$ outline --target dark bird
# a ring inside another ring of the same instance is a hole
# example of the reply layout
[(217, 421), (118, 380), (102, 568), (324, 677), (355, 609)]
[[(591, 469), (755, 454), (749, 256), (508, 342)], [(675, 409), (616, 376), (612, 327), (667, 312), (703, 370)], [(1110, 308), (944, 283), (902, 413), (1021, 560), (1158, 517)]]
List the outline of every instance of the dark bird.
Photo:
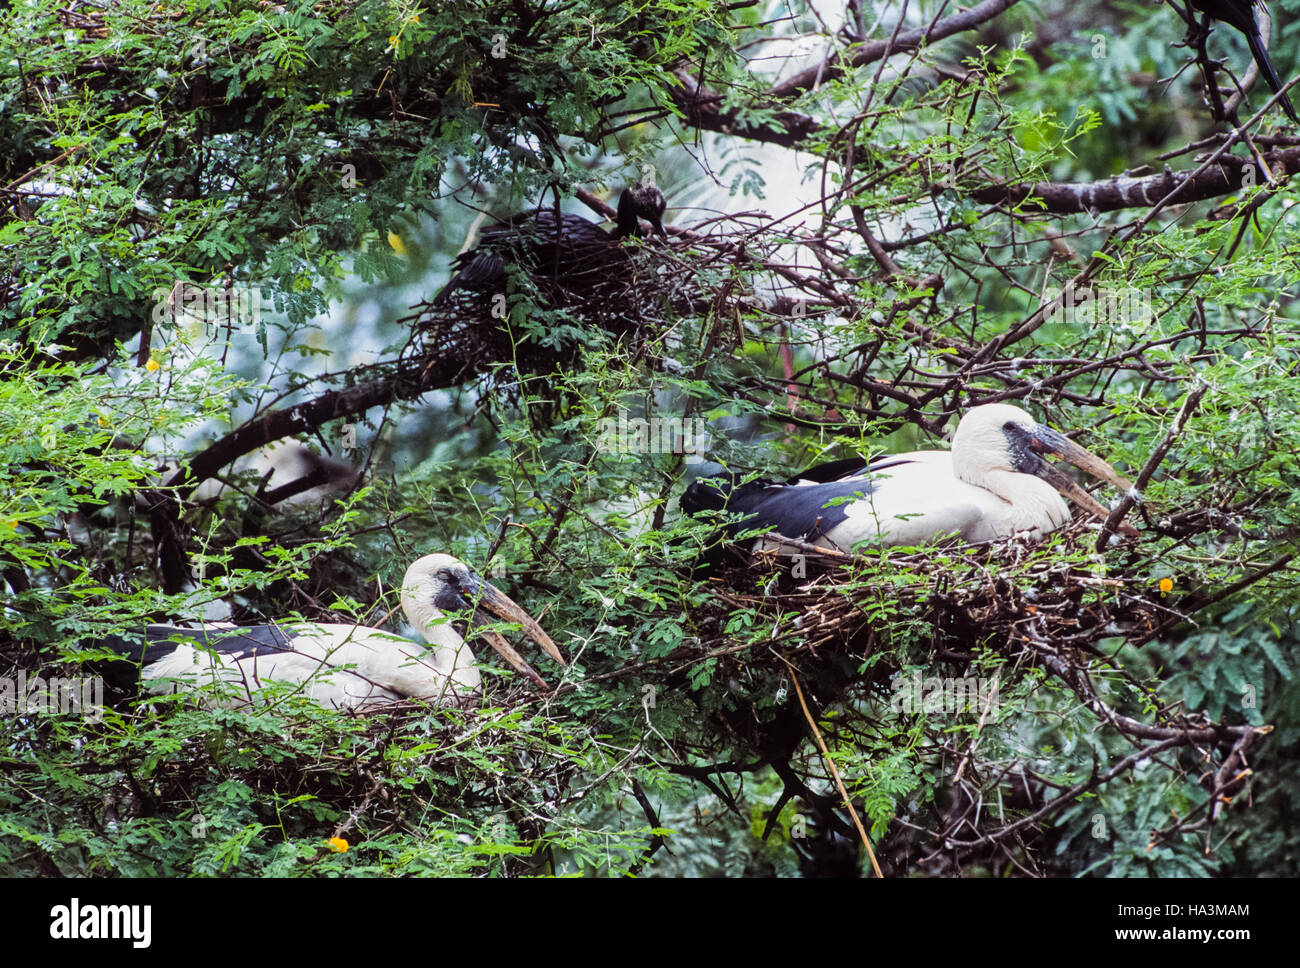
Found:
[[(1265, 8), (1262, 0), (1189, 0), (1190, 5), (1207, 16), (1202, 28), (1208, 31), (1210, 19), (1218, 20), (1238, 30), (1244, 35), (1261, 74), (1268, 85), (1275, 94), (1282, 91), (1282, 83), (1272, 64), (1267, 50), (1264, 45), (1255, 16), (1255, 7)], [(1294, 123), (1300, 123), (1300, 118), (1287, 95), (1283, 94), (1278, 100), (1287, 115)]]
[(783, 483), (761, 480), (742, 483), (693, 482), (681, 498), (682, 510), (697, 517), (727, 512), (741, 519), (727, 527), (730, 533), (771, 528), (775, 536), (756, 539), (755, 550), (790, 551), (775, 535), (849, 554), (864, 540), (883, 545), (914, 545), (955, 533), (968, 542), (985, 542), (1025, 531), (1040, 536), (1065, 526), (1071, 519), (1063, 494), (1103, 521), (1110, 513), (1068, 476), (1040, 455), (1053, 454), (1126, 492), (1130, 486), (1109, 464), (1013, 405), (995, 404), (974, 407), (960, 420), (951, 451), (918, 451), (879, 458), (864, 466), (861, 461), (840, 461), (810, 470)]
[(558, 288), (573, 292), (596, 289), (608, 279), (611, 270), (627, 262), (628, 256), (617, 243), (621, 238), (642, 236), (640, 218), (648, 221), (659, 236), (667, 235), (661, 222), (667, 201), (657, 185), (642, 181), (624, 190), (618, 203), (616, 228), (611, 232), (578, 215), (562, 213), (557, 217), (553, 209), (538, 208), (484, 229), (478, 246), (457, 256), (453, 262), (454, 276), (433, 299), (433, 306), (441, 306), (457, 291), (484, 293), (505, 291), (508, 265), (517, 265), (527, 269), (536, 281), (553, 280)]
[[(407, 619), (430, 644), (426, 646), (378, 628), (338, 623), (281, 622), (256, 626), (209, 625), (200, 629), (155, 625), (94, 643), (123, 657), (105, 664), (105, 677), (121, 689), (140, 679), (151, 693), (158, 694), (223, 682), (236, 693), (222, 698), (222, 705), (251, 705), (255, 692), (274, 680), (298, 685), (302, 695), (325, 707), (371, 710), (412, 698), (441, 705), (474, 698), (482, 687), (474, 656), (445, 613), (475, 610), (472, 625), (486, 624), (481, 611), (516, 624), (563, 666), (562, 654), (538, 624), (513, 601), (450, 555), (434, 554), (419, 558), (405, 573), (400, 600)], [(541, 688), (550, 688), (502, 635), (488, 628), (478, 632), (513, 666)]]

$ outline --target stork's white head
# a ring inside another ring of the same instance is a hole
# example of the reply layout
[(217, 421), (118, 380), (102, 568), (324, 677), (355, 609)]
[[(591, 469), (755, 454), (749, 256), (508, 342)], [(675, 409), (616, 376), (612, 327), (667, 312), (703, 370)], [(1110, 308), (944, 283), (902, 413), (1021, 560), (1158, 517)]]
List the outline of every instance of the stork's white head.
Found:
[(409, 566), (404, 576), (402, 593), (404, 608), (409, 595), (413, 602), (425, 605), (431, 604), (442, 612), (455, 612), (471, 607), (477, 596), (476, 591), (480, 583), (477, 576), (461, 561), (450, 555), (439, 553), (421, 557)]
[(960, 479), (978, 486), (992, 471), (1020, 471), (1011, 438), (1006, 431), (1008, 427), (1020, 428), (1029, 436), (1039, 425), (1025, 410), (1009, 404), (988, 404), (973, 408), (962, 418), (954, 435), (952, 447), (952, 461), (954, 474)]
[[(952, 458), (953, 472), (960, 480), (999, 492), (1003, 489), (993, 483), (1003, 473), (1028, 474), (1039, 478), (1104, 521), (1110, 513), (1067, 475), (1043, 459), (1044, 454), (1056, 455), (1097, 478), (1109, 482), (1123, 492), (1132, 486), (1106, 462), (1051, 428), (1037, 422), (1024, 410), (1010, 404), (989, 404), (973, 408), (961, 420), (953, 439)], [(1131, 527), (1124, 526), (1125, 533), (1136, 533)]]
[[(472, 612), (471, 624), (476, 627), (489, 623), (480, 613), (486, 612), (506, 621), (520, 625), (523, 631), (563, 666), (565, 662), (558, 648), (533, 618), (501, 591), (484, 581), (461, 561), (449, 555), (440, 553), (424, 556), (409, 566), (403, 580), (401, 602), (408, 619), (432, 641), (430, 628), (448, 612)], [(481, 629), (480, 634), (514, 667), (543, 688), (549, 688), (533, 669), (501, 635), (489, 629)]]

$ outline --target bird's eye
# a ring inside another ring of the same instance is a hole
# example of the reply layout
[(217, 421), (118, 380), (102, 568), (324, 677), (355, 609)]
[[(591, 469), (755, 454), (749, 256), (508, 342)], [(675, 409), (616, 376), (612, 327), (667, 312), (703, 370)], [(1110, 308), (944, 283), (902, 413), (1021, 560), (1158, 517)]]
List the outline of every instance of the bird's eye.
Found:
[(454, 577), (450, 569), (446, 568), (441, 568), (437, 573), (437, 577), (445, 581), (451, 581)]

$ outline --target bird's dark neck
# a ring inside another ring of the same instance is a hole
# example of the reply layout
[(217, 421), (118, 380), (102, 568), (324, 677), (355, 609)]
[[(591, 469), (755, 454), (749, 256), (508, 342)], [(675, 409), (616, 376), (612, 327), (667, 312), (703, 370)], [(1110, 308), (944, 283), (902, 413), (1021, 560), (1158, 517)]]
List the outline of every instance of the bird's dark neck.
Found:
[(639, 238), (642, 234), (639, 216), (634, 206), (629, 199), (628, 193), (624, 193), (620, 200), (617, 213), (617, 226), (611, 237), (618, 239), (629, 237)]

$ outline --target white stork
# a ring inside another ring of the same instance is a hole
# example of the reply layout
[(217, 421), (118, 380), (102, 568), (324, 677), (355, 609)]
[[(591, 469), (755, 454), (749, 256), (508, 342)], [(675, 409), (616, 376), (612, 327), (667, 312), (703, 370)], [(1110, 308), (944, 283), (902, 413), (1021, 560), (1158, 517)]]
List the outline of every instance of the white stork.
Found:
[[(503, 593), (477, 576), (463, 563), (447, 554), (432, 554), (415, 561), (405, 573), (400, 600), (407, 619), (429, 643), (428, 647), (377, 628), (356, 625), (288, 622), (256, 626), (209, 626), (199, 629), (152, 625), (131, 639), (115, 636), (104, 645), (133, 662), (152, 694), (221, 680), (236, 687), (242, 695), (235, 705), (248, 705), (256, 690), (272, 680), (301, 685), (301, 694), (323, 706), (367, 711), (410, 698), (441, 704), (469, 699), (480, 691), (481, 679), (474, 656), (445, 613), (474, 610), (473, 626), (488, 623), (479, 616), (485, 611), (517, 625), (563, 666), (564, 660), (556, 645), (529, 615)], [(543, 690), (550, 687), (499, 633), (486, 628), (478, 631), (513, 666)], [(122, 662), (109, 663), (109, 675), (120, 674)]]
[[(850, 552), (860, 543), (914, 545), (955, 533), (968, 542), (984, 542), (1026, 532), (1038, 538), (1065, 525), (1071, 519), (1063, 494), (1103, 521), (1109, 512), (1060, 469), (1044, 460), (1042, 454), (1053, 454), (1126, 492), (1132, 486), (1104, 461), (1013, 405), (991, 404), (973, 408), (961, 419), (950, 451), (919, 451), (878, 458), (865, 465), (862, 461), (841, 461), (814, 468), (783, 483), (761, 480), (740, 484), (699, 481), (692, 484), (682, 498), (682, 508), (692, 514), (726, 511), (743, 517), (729, 527), (732, 532), (768, 528), (775, 534), (831, 550)], [(756, 550), (792, 550), (774, 537), (757, 541)], [(1124, 534), (1137, 534), (1125, 524)]]

